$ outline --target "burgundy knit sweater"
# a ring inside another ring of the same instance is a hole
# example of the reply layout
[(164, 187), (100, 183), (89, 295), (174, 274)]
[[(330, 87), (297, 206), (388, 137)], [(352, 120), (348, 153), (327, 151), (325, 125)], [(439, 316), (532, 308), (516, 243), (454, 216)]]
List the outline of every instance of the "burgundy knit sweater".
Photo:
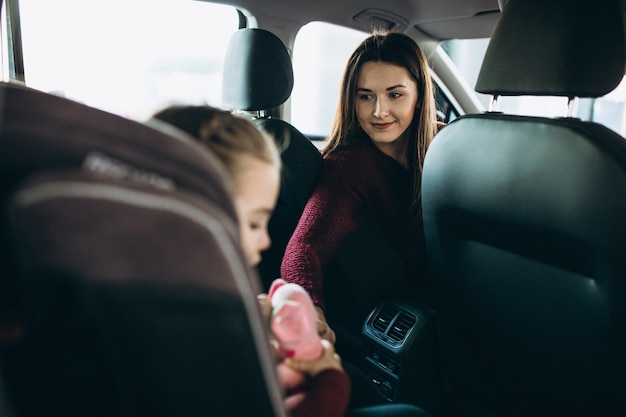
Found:
[(342, 242), (355, 231), (370, 215), (379, 222), (405, 262), (407, 274), (421, 276), (423, 272), (425, 263), (423, 230), (419, 227), (410, 227), (409, 212), (411, 185), (409, 172), (394, 159), (384, 154), (368, 141), (350, 145), (326, 156), (323, 162), (318, 183), (304, 210), (299, 222), (286, 248), (281, 267), (281, 277), (287, 281), (301, 284), (311, 295), (314, 303), (324, 307), (323, 278), (326, 269), (331, 262)]

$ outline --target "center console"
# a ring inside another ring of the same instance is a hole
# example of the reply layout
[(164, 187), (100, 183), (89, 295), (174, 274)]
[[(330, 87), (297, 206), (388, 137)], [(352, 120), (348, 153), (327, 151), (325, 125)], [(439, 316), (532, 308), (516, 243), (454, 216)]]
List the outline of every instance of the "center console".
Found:
[(387, 400), (414, 403), (424, 406), (433, 405), (437, 402), (440, 390), (439, 361), (436, 346), (436, 336), (434, 330), (434, 314), (428, 307), (395, 301), (387, 301), (376, 306), (369, 315), (363, 326), (362, 333), (366, 341), (365, 360), (363, 366), (363, 371), (372, 383)]

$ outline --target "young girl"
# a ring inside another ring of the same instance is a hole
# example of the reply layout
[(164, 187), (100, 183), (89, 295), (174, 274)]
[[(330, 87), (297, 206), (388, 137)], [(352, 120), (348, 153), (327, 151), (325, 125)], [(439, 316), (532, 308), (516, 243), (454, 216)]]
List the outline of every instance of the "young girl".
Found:
[(421, 172), (427, 148), (437, 130), (436, 111), (433, 89), (426, 57), (416, 43), (409, 37), (401, 33), (375, 33), (363, 41), (350, 57), (342, 81), (338, 108), (327, 147), (323, 150), (324, 160), (317, 187), (307, 203), (298, 225), (287, 246), (281, 268), (281, 276), (285, 281), (298, 283), (310, 292), (323, 327), (322, 335), (332, 341), (335, 333), (325, 324), (323, 285), (325, 271), (344, 240), (358, 229), (368, 217), (373, 217), (383, 228), (402, 257), (410, 285), (426, 288), (425, 253), (421, 216)]
[[(171, 124), (185, 131), (204, 144), (218, 156), (232, 176), (234, 187), (234, 201), (240, 226), (241, 241), (247, 260), (251, 266), (255, 266), (261, 261), (261, 252), (269, 247), (271, 242), (267, 232), (268, 222), (277, 200), (280, 181), (280, 157), (273, 141), (254, 126), (251, 122), (227, 112), (207, 106), (173, 106), (159, 112), (153, 117)], [(339, 356), (335, 354), (332, 344), (324, 341), (324, 355), (317, 361), (300, 361), (282, 358), (288, 366), (303, 372), (309, 376), (309, 384), (305, 393), (288, 393), (285, 403), (291, 417), (312, 416), (343, 416), (349, 399), (350, 383), (348, 376), (343, 372)], [(262, 294), (260, 301), (268, 317), (270, 308), (266, 297)]]

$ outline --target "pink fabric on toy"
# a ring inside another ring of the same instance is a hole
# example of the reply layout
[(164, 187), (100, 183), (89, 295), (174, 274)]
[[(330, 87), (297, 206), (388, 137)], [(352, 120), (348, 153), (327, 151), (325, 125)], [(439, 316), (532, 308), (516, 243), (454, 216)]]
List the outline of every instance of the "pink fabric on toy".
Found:
[[(277, 279), (272, 282), (268, 294), (273, 309), (271, 319), (271, 328), (280, 345), (281, 352), (284, 356), (304, 360), (317, 360), (323, 355), (323, 348), (316, 324), (317, 315), (310, 296), (300, 285), (287, 282), (281, 279)], [(304, 382), (304, 374), (284, 365), (279, 365), (278, 370), (280, 378), (287, 389), (292, 389)]]

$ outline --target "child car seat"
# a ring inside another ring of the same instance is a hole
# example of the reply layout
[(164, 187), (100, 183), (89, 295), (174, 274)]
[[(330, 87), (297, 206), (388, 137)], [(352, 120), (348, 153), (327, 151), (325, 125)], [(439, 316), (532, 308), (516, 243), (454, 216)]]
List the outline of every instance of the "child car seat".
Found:
[(260, 318), (256, 295), (260, 290), (258, 278), (248, 267), (239, 244), (235, 212), (231, 200), (229, 179), (220, 163), (210, 152), (174, 128), (160, 124), (148, 125), (128, 120), (72, 101), (16, 85), (0, 84), (0, 165), (2, 217), (2, 279), (11, 282), (11, 308), (23, 310), (23, 337), (1, 347), (1, 366), (7, 398), (16, 416), (125, 416), (285, 415), (264, 324)]

